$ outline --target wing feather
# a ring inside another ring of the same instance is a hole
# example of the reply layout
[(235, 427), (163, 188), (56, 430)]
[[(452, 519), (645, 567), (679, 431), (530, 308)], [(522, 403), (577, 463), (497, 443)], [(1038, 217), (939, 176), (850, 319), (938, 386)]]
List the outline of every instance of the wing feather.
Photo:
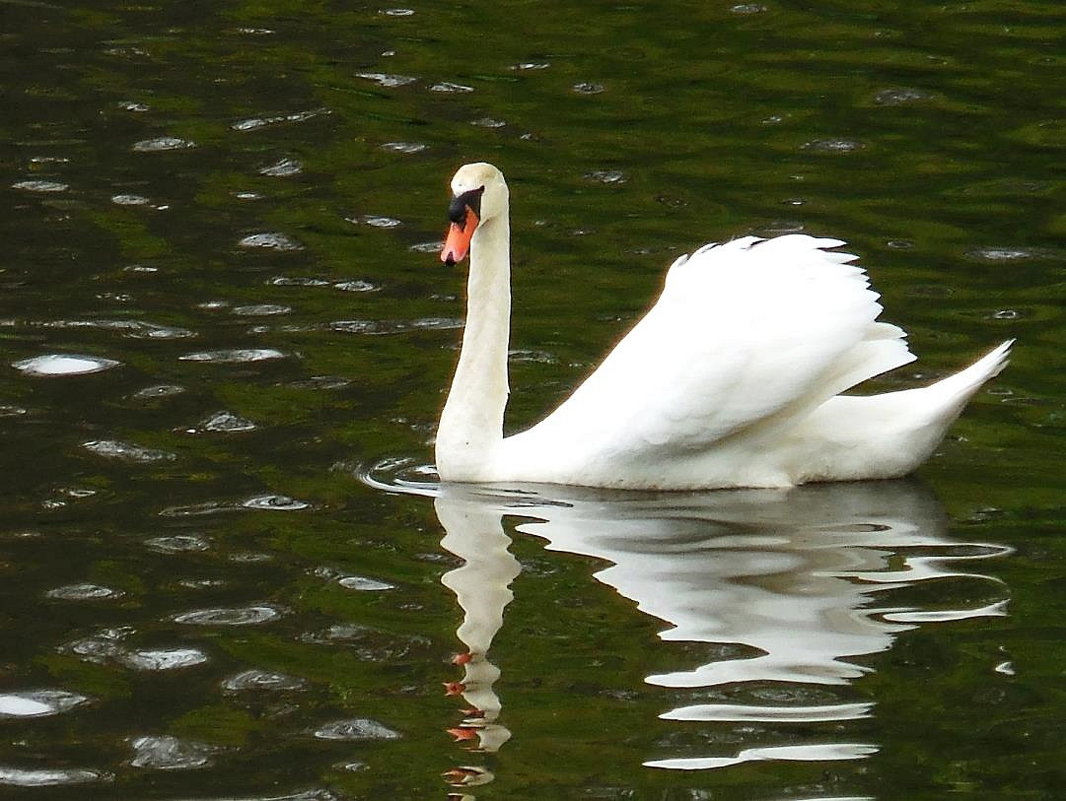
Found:
[(899, 328), (875, 320), (882, 309), (854, 255), (830, 250), (845, 244), (838, 240), (789, 235), (766, 240), (751, 236), (702, 248), (672, 264), (659, 300), (572, 395), (541, 423), (509, 440), (549, 445), (555, 453), (572, 452), (585, 461), (654, 459), (666, 452), (695, 452), (752, 427), (789, 415), (802, 415), (824, 401), (866, 379), (913, 360)]

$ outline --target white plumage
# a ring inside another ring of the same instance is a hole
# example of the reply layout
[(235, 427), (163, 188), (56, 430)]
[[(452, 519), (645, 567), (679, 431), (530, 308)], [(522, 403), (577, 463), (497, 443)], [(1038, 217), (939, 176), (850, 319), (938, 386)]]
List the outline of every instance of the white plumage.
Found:
[[(471, 164), (459, 169), (451, 185), (457, 197), (476, 194), (481, 206), (452, 236), (466, 232), (471, 254), (466, 327), (460, 360), (437, 435), (437, 466), (443, 481), (518, 481), (650, 489), (785, 486), (811, 481), (887, 478), (909, 473), (927, 458), (972, 394), (1005, 366), (1011, 342), (1004, 343), (966, 370), (925, 388), (865, 397), (839, 395), (862, 381), (915, 360), (899, 327), (876, 320), (882, 309), (854, 255), (835, 251), (844, 242), (796, 234), (763, 240), (753, 236), (702, 248), (670, 266), (660, 298), (599, 366), (552, 414), (525, 432), (503, 439), (502, 422), (507, 393), (507, 352), (510, 314), (508, 193), (501, 173), (489, 164)], [(449, 238), (445, 260), (457, 260), (465, 249)]]

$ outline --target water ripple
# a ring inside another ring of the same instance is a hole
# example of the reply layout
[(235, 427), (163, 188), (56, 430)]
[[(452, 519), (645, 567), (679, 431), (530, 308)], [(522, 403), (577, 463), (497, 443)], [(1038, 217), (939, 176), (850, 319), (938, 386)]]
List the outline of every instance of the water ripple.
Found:
[(379, 149), (388, 152), (404, 154), (412, 154), (421, 152), (427, 149), (428, 145), (422, 143), (412, 142), (395, 141), (382, 144)]
[(440, 240), (434, 240), (434, 241), (419, 243), (409, 246), (409, 251), (420, 253), (438, 253), (442, 248), (444, 243)]
[(197, 427), (184, 429), (185, 433), (192, 434), (197, 434), (203, 431), (219, 433), (241, 433), (254, 430), (258, 427), (254, 422), (232, 412), (222, 410), (210, 415), (199, 422)]
[(847, 154), (856, 152), (865, 148), (865, 144), (857, 140), (839, 139), (819, 139), (806, 142), (803, 146), (803, 149), (822, 153)]
[(180, 624), (210, 626), (233, 626), (256, 625), (270, 622), (286, 614), (286, 610), (277, 606), (265, 604), (242, 607), (224, 607), (196, 610), (172, 616), (171, 620)]
[(210, 540), (200, 535), (180, 534), (178, 535), (168, 535), (153, 537), (144, 542), (147, 547), (162, 553), (178, 553), (207, 551), (210, 547)]
[(82, 447), (98, 456), (122, 460), (137, 463), (151, 463), (177, 460), (176, 454), (162, 450), (147, 448), (132, 444), (114, 440), (90, 440), (82, 443)]
[(410, 658), (417, 654), (425, 654), (432, 644), (428, 638), (420, 636), (409, 636), (405, 637), (356, 624), (342, 623), (330, 626), (324, 630), (304, 633), (298, 636), (298, 640), (305, 643), (320, 645), (344, 644), (347, 653), (363, 661), (379, 663), (387, 663)]
[(11, 187), (25, 191), (40, 193), (58, 193), (63, 192), (69, 189), (69, 185), (61, 182), (45, 180), (28, 180), (16, 182)]
[(144, 649), (128, 651), (120, 656), (120, 662), (131, 669), (143, 671), (165, 671), (189, 667), (205, 663), (210, 659), (203, 651), (192, 648), (172, 648), (170, 649)]
[(378, 291), (382, 288), (378, 285), (366, 280), (353, 280), (340, 282), (333, 284), (333, 288), (343, 291), (350, 292), (374, 292)]
[(380, 335), (407, 332), (417, 330), (446, 330), (462, 328), (464, 324), (461, 319), (455, 318), (432, 317), (413, 320), (387, 321), (363, 320), (350, 320), (336, 321), (329, 323), (330, 330), (347, 333), (360, 334)]
[(319, 278), (296, 276), (274, 276), (265, 283), (271, 286), (289, 286), (310, 287), (329, 286), (331, 281)]
[(190, 799), (187, 801), (343, 801), (342, 797), (329, 790), (323, 789), (311, 789), (289, 794), (281, 795), (238, 797), (230, 796), (205, 799)]
[(196, 352), (181, 356), (178, 360), (185, 361), (200, 362), (221, 364), (228, 363), (246, 363), (285, 358), (287, 354), (278, 350), (267, 348), (260, 348), (256, 349), (225, 349)]
[(298, 175), (303, 172), (303, 163), (298, 160), (290, 158), (283, 158), (273, 164), (264, 167), (258, 170), (260, 175), (271, 177), (290, 177)]
[(27, 769), (0, 765), (0, 785), (4, 785), (20, 787), (38, 787), (82, 784), (94, 782), (112, 781), (113, 775), (105, 771), (84, 768), (46, 769)]
[(142, 195), (130, 194), (116, 194), (111, 197), (111, 202), (120, 206), (147, 206), (151, 204), (151, 199)]
[(967, 256), (985, 261), (998, 262), (1009, 262), (1040, 259), (1055, 258), (1054, 252), (1035, 249), (1007, 246), (1001, 247), (990, 247), (976, 248), (966, 252)]
[(276, 232), (260, 232), (243, 237), (238, 243), (239, 247), (250, 249), (267, 249), (285, 252), (303, 250), (303, 245), (287, 235)]
[(240, 563), (260, 563), (274, 560), (274, 556), (268, 553), (252, 551), (238, 551), (230, 554), (228, 558), (231, 562)]
[(251, 497), (242, 502), (241, 506), (249, 509), (283, 511), (295, 511), (309, 508), (311, 504), (284, 495), (272, 494)]
[(45, 597), (57, 600), (79, 601), (90, 600), (109, 600), (123, 597), (125, 593), (119, 590), (104, 586), (91, 583), (76, 583), (57, 587), (46, 592)]
[(311, 110), (282, 115), (274, 115), (262, 117), (253, 117), (238, 121), (230, 126), (232, 130), (244, 132), (289, 123), (299, 123), (319, 116), (332, 114), (330, 110), (325, 108)]
[(264, 303), (234, 307), (231, 313), (241, 316), (271, 316), (288, 314), (292, 312), (292, 307), (278, 304), (266, 304)]
[(585, 179), (605, 184), (618, 184), (626, 182), (628, 179), (625, 173), (615, 170), (598, 170), (585, 174)]
[(61, 650), (71, 653), (86, 661), (97, 663), (102, 663), (116, 659), (124, 652), (123, 640), (132, 633), (132, 629), (124, 628), (104, 630), (94, 635), (76, 640), (62, 647)]
[(394, 228), (402, 225), (402, 221), (386, 216), (367, 214), (356, 217), (345, 217), (345, 220), (354, 224), (361, 224), (383, 229)]
[(512, 363), (558, 364), (559, 360), (556, 355), (546, 351), (526, 349), (509, 350), (508, 359)]
[(47, 689), (0, 694), (0, 718), (21, 718), (50, 716), (64, 712), (86, 703), (89, 699), (85, 696), (76, 693), (60, 690), (47, 690)]
[(901, 88), (892, 88), (879, 91), (874, 97), (874, 103), (878, 105), (889, 106), (896, 106), (931, 100), (935, 97), (930, 93), (914, 88), (903, 87)]
[(206, 516), (220, 513), (231, 512), (239, 510), (233, 504), (217, 501), (209, 501), (203, 503), (181, 506), (166, 507), (158, 513), (161, 517), (181, 518)]
[(442, 93), (471, 93), (475, 91), (473, 87), (445, 81), (433, 84), (429, 87), (430, 91)]
[(195, 332), (188, 329), (135, 320), (61, 320), (55, 320), (38, 322), (30, 324), (38, 327), (54, 329), (77, 329), (84, 328), (121, 331), (130, 338), (139, 339), (175, 339), (192, 337), (197, 336)]
[(131, 147), (136, 152), (164, 152), (190, 149), (196, 147), (196, 142), (175, 137), (164, 136), (151, 139), (138, 141)]
[(338, 579), (338, 584), (344, 588), (358, 591), (369, 592), (381, 591), (395, 589), (395, 585), (362, 576), (350, 575)]
[(432, 497), (436, 497), (440, 491), (440, 485), (435, 468), (431, 465), (424, 465), (409, 457), (388, 457), (372, 464), (354, 466), (342, 465), (340, 469), (351, 469), (362, 483), (373, 488), (388, 492)]
[(418, 81), (418, 77), (383, 73), (376, 73), (365, 72), (361, 73), (357, 73), (356, 76), (373, 82), (383, 87), (390, 88), (398, 87), (408, 85)]
[(134, 738), (130, 741), (134, 754), (129, 763), (134, 767), (160, 770), (180, 770), (202, 768), (211, 764), (211, 757), (223, 749), (216, 746), (182, 740), (165, 734), (164, 736), (145, 736)]
[(13, 362), (12, 366), (25, 374), (34, 376), (47, 377), (81, 375), (99, 372), (118, 366), (120, 362), (110, 359), (100, 357), (66, 354), (50, 354)]
[(179, 385), (168, 385), (167, 384), (150, 386), (133, 393), (130, 397), (141, 400), (152, 400), (174, 396), (185, 392), (186, 388)]
[(313, 733), (316, 738), (328, 740), (350, 741), (389, 740), (399, 739), (401, 734), (374, 720), (363, 718), (353, 718), (355, 719), (340, 720), (325, 724)]
[(284, 691), (305, 690), (309, 683), (304, 679), (277, 672), (258, 669), (250, 669), (236, 674), (225, 679), (221, 684), (223, 691), (230, 693), (236, 693), (249, 690)]
[[(352, 381), (350, 379), (339, 376), (325, 375), (319, 375), (308, 378), (290, 382), (288, 386), (299, 389), (320, 390), (331, 390), (343, 388), (351, 385)], [(0, 416), (3, 416), (2, 407), (0, 407)]]
[(74, 655), (84, 661), (97, 664), (115, 664), (139, 671), (164, 671), (194, 666), (208, 662), (208, 656), (198, 649), (181, 647), (171, 648), (136, 649), (129, 647), (124, 641), (134, 633), (130, 627), (104, 629), (93, 635), (66, 644), (60, 650)]

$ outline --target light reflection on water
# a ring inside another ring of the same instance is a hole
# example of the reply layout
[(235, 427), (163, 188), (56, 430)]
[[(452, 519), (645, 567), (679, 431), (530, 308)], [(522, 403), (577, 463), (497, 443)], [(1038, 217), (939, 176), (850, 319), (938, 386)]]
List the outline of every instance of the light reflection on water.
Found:
[[(826, 741), (825, 728), (808, 735), (804, 724), (842, 723), (876, 716), (876, 702), (849, 696), (847, 690), (872, 670), (861, 657), (889, 650), (900, 633), (922, 624), (1005, 615), (1008, 589), (999, 579), (974, 571), (982, 562), (1009, 554), (1010, 548), (988, 543), (964, 543), (948, 536), (944, 509), (926, 486), (910, 481), (818, 485), (786, 490), (734, 490), (689, 494), (631, 495), (561, 487), (432, 485), (400, 460), (364, 474), (364, 480), (382, 489), (431, 495), (445, 535), (441, 545), (464, 560), (464, 565), (443, 575), (442, 582), (455, 593), (464, 616), (456, 634), (467, 650), (453, 660), (465, 673), (448, 688), (471, 706), (454, 732), (459, 740), (477, 738), (477, 751), (495, 753), (512, 735), (496, 688), (507, 680), (489, 658), (490, 646), (504, 624), (504, 608), (514, 599), (511, 586), (521, 570), (504, 527), (504, 517), (517, 517), (516, 531), (546, 540), (546, 548), (610, 563), (594, 577), (636, 603), (640, 611), (669, 625), (658, 634), (662, 642), (710, 643), (732, 651), (696, 668), (648, 675), (647, 684), (701, 691), (717, 688), (725, 702), (687, 704), (662, 712), (664, 720), (718, 724), (738, 732), (754, 721), (797, 727), (792, 741), (776, 742), (760, 732), (741, 736), (733, 752), (692, 755), (648, 754), (646, 767), (681, 770), (721, 769), (754, 761), (828, 761), (862, 759), (877, 752), (880, 744), (849, 740), (846, 727)], [(899, 591), (934, 582), (952, 583), (939, 597), (946, 608), (929, 609), (898, 602)], [(838, 703), (811, 703), (824, 694), (807, 690), (812, 687), (840, 686)]]

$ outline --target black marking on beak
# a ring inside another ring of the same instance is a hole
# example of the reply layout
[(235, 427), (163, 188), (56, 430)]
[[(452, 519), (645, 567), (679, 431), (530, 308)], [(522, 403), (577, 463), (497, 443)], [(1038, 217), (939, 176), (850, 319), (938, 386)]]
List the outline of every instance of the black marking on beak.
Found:
[(454, 196), (449, 206), (448, 213), (449, 220), (464, 230), (467, 223), (467, 209), (472, 210), (476, 216), (480, 219), (480, 205), (484, 187), (480, 187)]

